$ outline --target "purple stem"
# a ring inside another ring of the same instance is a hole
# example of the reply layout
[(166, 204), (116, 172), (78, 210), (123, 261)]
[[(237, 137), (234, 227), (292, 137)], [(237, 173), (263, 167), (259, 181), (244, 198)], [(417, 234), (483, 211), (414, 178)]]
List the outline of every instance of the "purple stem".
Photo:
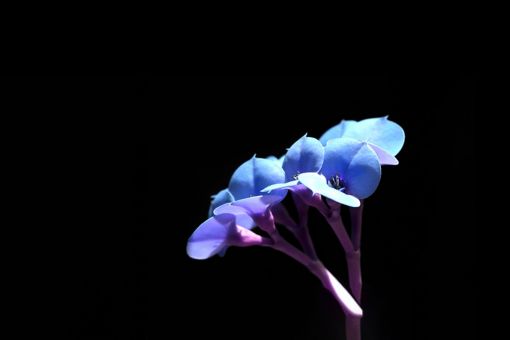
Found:
[[(332, 228), (345, 251), (347, 264), (350, 290), (353, 296), (359, 304), (361, 303), (362, 283), (360, 252), (359, 248), (361, 239), (361, 221), (362, 207), (351, 210), (351, 214), (354, 214), (352, 230), (352, 240), (346, 230), (340, 215), (340, 205), (335, 202), (330, 202), (329, 214), (324, 214), (324, 207), (320, 210)], [(346, 317), (346, 333), (348, 339), (361, 339), (361, 319)]]
[(346, 315), (346, 336), (347, 340), (361, 340), (361, 318), (359, 317), (353, 317)]
[(350, 238), (346, 230), (340, 215), (340, 205), (332, 206), (328, 214), (324, 216), (330, 225), (346, 253), (352, 253), (354, 249)]
[(298, 213), (299, 219), (298, 230), (297, 228), (296, 236), (301, 244), (305, 253), (314, 260), (318, 259), (309, 231), (308, 224), (309, 210), (309, 206), (303, 201), (299, 195), (291, 193)]
[(351, 235), (353, 244), (355, 250), (359, 250), (361, 245), (362, 217), (363, 212), (364, 202), (362, 199), (360, 207), (356, 208), (350, 208), (352, 231)]
[(286, 208), (280, 203), (271, 207), (271, 211), (274, 217), (276, 223), (280, 224), (284, 226), (290, 231), (295, 234), (295, 231), (298, 227), (296, 222), (294, 220), (290, 215)]
[(363, 209), (363, 200), (359, 208), (350, 208), (351, 218), (351, 236), (353, 244), (353, 251), (350, 253), (346, 253), (349, 273), (349, 282), (352, 294), (358, 303), (361, 303), (362, 288), (361, 255), (360, 249), (361, 243), (362, 217)]
[(295, 222), (289, 214), (286, 208), (282, 204), (278, 204), (272, 207), (271, 210), (274, 216), (276, 223), (280, 224), (284, 226), (290, 231), (291, 231), (296, 238), (299, 242), (303, 250), (308, 256), (314, 260), (318, 258), (315, 251), (310, 235), (308, 231), (307, 223), (308, 217), (308, 206), (301, 202), (299, 206), (297, 202), (296, 204), (300, 218), (299, 220), (299, 224)]
[[(353, 320), (360, 319), (362, 315), (362, 310), (354, 299), (335, 277), (328, 271), (320, 261), (312, 259), (286, 241), (278, 234), (274, 232), (271, 236), (275, 243), (269, 246), (287, 255), (302, 264), (307, 268), (320, 280), (325, 288), (330, 291), (342, 308), (348, 318), (345, 319)], [(352, 337), (347, 340), (359, 340), (358, 338)]]

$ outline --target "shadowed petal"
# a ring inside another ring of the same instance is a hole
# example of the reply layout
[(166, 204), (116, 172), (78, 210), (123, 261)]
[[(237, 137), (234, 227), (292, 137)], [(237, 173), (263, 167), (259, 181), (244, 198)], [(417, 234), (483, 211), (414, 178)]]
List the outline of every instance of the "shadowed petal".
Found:
[(344, 137), (345, 131), (355, 124), (357, 124), (357, 122), (353, 120), (342, 120), (339, 124), (331, 128), (324, 133), (319, 139), (322, 144), (322, 145), (326, 145), (328, 141), (335, 138), (339, 138)]
[(297, 141), (289, 148), (287, 153), (285, 156), (282, 166), (285, 172), (286, 177), (286, 181), (290, 181), (297, 175), (300, 173), (311, 172), (318, 172), (322, 165), (324, 157), (324, 149), (321, 143), (316, 139), (305, 135)]
[(276, 161), (260, 158), (258, 158), (254, 157), (241, 165), (233, 174), (229, 184), (229, 191), (237, 200), (246, 198), (253, 196), (260, 195), (260, 191), (271, 184), (280, 183), (285, 182), (285, 174), (283, 170)]
[(346, 129), (344, 132), (343, 137), (348, 137), (368, 142), (375, 145), (384, 150), (393, 156), (397, 155), (402, 148), (405, 140), (405, 134), (403, 129), (396, 123), (388, 119), (388, 115), (384, 117), (372, 118), (360, 121)]
[(383, 149), (382, 149), (376, 145), (369, 143), (367, 144), (374, 150), (377, 155), (378, 158), (381, 165), (398, 165), (399, 161), (393, 156)]
[(338, 175), (344, 184), (346, 193), (353, 195), (360, 199), (368, 198), (376, 189), (379, 183), (381, 175), (381, 166), (376, 153), (367, 143), (349, 138), (337, 138), (329, 141), (325, 148), (325, 157), (323, 166), (321, 172), (328, 180)]
[(323, 196), (345, 205), (353, 207), (357, 207), (360, 206), (360, 201), (355, 197), (344, 193), (339, 190), (333, 188), (328, 185), (325, 176), (314, 173), (305, 173), (298, 175), (299, 181), (305, 186), (310, 189), (314, 193), (318, 193)]

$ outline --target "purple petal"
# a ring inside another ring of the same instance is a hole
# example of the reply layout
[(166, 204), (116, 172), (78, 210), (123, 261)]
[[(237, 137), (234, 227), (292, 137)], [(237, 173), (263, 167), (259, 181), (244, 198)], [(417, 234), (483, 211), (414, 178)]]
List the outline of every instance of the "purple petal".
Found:
[(248, 214), (252, 215), (261, 215), (265, 214), (269, 207), (283, 200), (283, 196), (271, 195), (266, 195), (264, 196), (256, 196), (245, 199), (239, 200), (231, 203), (233, 206), (243, 208)]
[(224, 214), (230, 214), (234, 215), (236, 220), (236, 224), (237, 224), (248, 229), (252, 229), (256, 225), (252, 218), (248, 215), (246, 210), (241, 207), (234, 206), (230, 203), (226, 203), (214, 209), (213, 214), (217, 216)]
[(244, 247), (258, 245), (266, 245), (271, 243), (271, 240), (265, 238), (241, 226), (235, 224), (236, 216), (229, 214), (223, 214), (217, 216), (211, 217), (199, 226), (188, 240), (187, 249), (187, 253), (191, 258), (200, 260), (209, 258), (219, 253), (223, 255), (228, 246), (233, 246)]
[(226, 214), (224, 215), (211, 217), (200, 225), (191, 236), (188, 241), (187, 248), (187, 253), (191, 258), (200, 260), (210, 258), (222, 250), (227, 246), (228, 239), (231, 234), (235, 233), (236, 229), (235, 224), (235, 216)]
[(230, 214), (238, 216), (240, 215), (247, 214), (251, 216), (264, 215), (267, 211), (270, 206), (278, 203), (282, 200), (282, 196), (272, 195), (266, 195), (264, 196), (256, 196), (240, 200), (225, 204), (215, 209), (214, 212), (215, 215)]

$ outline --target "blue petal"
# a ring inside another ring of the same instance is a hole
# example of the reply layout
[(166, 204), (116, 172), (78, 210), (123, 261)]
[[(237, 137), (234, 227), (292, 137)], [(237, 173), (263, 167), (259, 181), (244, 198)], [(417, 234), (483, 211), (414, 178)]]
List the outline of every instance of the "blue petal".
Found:
[(367, 144), (374, 150), (377, 155), (378, 158), (381, 165), (398, 165), (399, 161), (392, 155), (383, 149), (382, 149), (376, 145), (369, 143)]
[(316, 139), (305, 135), (293, 144), (288, 150), (282, 166), (286, 175), (286, 181), (291, 181), (297, 174), (308, 172), (318, 172), (322, 165), (324, 157), (324, 149), (321, 143)]
[(322, 144), (322, 145), (326, 145), (329, 140), (336, 138), (340, 138), (344, 136), (346, 130), (350, 128), (352, 126), (357, 124), (357, 122), (353, 120), (342, 120), (339, 124), (331, 128), (324, 133), (319, 139)]
[(367, 143), (349, 138), (340, 138), (330, 140), (325, 147), (325, 157), (323, 166), (321, 172), (327, 179), (337, 175), (343, 180), (346, 189), (346, 193), (353, 195), (360, 199), (368, 198), (376, 189), (379, 183), (381, 175), (381, 167), (376, 153)]
[(294, 180), (289, 182), (276, 184), (271, 185), (261, 190), (262, 193), (270, 193), (274, 190), (287, 189), (294, 186), (298, 184), (299, 182), (298, 180)]
[(260, 191), (271, 184), (280, 183), (285, 182), (285, 174), (282, 168), (274, 161), (262, 158), (258, 158), (254, 157), (241, 165), (233, 174), (229, 184), (229, 190), (236, 200), (243, 199), (252, 196), (260, 195)]
[(223, 215), (211, 217), (200, 225), (191, 236), (188, 241), (187, 248), (187, 253), (191, 258), (198, 259), (206, 259), (213, 256), (223, 250), (227, 245), (229, 236), (236, 231), (235, 222), (235, 216), (226, 214)]
[(341, 204), (353, 207), (360, 207), (360, 201), (355, 197), (351, 195), (348, 195), (338, 190), (328, 186), (326, 178), (322, 175), (315, 173), (305, 173), (298, 175), (299, 181), (308, 188), (314, 193), (318, 193), (325, 197), (329, 198)]
[(405, 140), (405, 134), (403, 129), (396, 123), (389, 120), (387, 115), (386, 117), (372, 118), (363, 120), (345, 129), (343, 137), (348, 137), (368, 142), (377, 146), (384, 150), (393, 156), (397, 155), (402, 148)]
[(232, 195), (228, 190), (229, 189), (224, 189), (219, 192), (211, 197), (212, 199), (209, 210), (209, 216), (210, 218), (213, 214), (214, 209), (226, 203), (230, 203), (230, 202), (234, 201), (234, 197)]

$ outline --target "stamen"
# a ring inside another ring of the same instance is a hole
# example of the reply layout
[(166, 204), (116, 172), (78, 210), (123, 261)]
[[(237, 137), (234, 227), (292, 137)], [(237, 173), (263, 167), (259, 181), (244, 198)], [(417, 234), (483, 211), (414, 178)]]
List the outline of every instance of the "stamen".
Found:
[(332, 187), (336, 189), (341, 189), (345, 187), (345, 184), (343, 180), (337, 175), (335, 175), (330, 178), (328, 182), (330, 185)]

